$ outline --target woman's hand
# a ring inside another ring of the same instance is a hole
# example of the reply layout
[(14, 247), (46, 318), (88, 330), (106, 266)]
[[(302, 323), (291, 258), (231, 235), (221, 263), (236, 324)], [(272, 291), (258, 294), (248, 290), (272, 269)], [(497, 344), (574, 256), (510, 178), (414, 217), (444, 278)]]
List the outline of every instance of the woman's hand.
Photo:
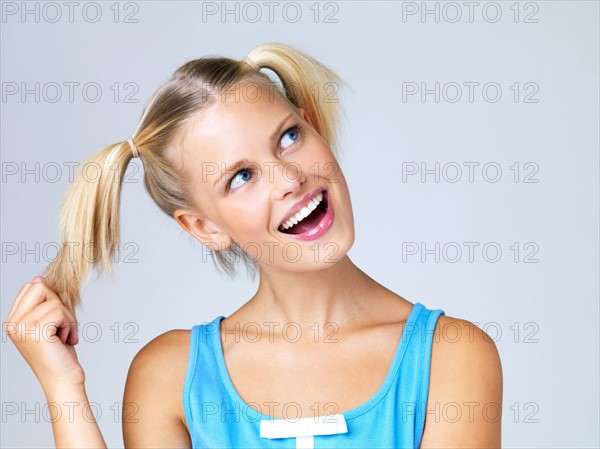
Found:
[(4, 332), (8, 335), (34, 372), (43, 387), (48, 402), (56, 406), (49, 408), (56, 447), (67, 448), (107, 448), (106, 444), (95, 420), (84, 414), (75, 413), (67, 419), (61, 418), (61, 414), (55, 415), (50, 411), (67, 404), (71, 405), (75, 404), (85, 409), (89, 404), (84, 384), (84, 372), (78, 361), (74, 346), (78, 343), (77, 324), (72, 314), (62, 302), (56, 293), (46, 286), (42, 277), (36, 276), (31, 283), (24, 284), (16, 297), (10, 312), (4, 324)]
[(84, 372), (78, 361), (74, 346), (78, 343), (77, 324), (73, 315), (62, 302), (56, 293), (46, 286), (43, 277), (37, 275), (30, 283), (25, 283), (17, 294), (10, 312), (3, 325), (4, 332), (8, 335), (34, 372), (46, 392), (50, 390), (84, 385)]

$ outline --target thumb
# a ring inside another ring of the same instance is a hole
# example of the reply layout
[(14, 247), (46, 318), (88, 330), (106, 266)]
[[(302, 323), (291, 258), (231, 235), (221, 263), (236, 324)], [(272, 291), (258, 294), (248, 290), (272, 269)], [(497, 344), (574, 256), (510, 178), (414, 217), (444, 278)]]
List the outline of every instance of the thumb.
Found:
[(44, 283), (45, 285), (45, 281), (44, 277), (38, 275), (33, 278), (32, 283)]

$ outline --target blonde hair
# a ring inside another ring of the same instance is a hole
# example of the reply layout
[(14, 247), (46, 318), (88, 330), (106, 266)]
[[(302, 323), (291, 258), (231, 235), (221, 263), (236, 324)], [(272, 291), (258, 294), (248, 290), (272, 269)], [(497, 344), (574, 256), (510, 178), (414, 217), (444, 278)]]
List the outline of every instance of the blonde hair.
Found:
[[(235, 84), (252, 81), (271, 87), (281, 100), (286, 101), (296, 112), (299, 107), (306, 111), (317, 131), (337, 156), (337, 127), (342, 112), (337, 98), (332, 91), (346, 84), (337, 74), (307, 54), (291, 46), (279, 43), (268, 43), (256, 47), (247, 56), (256, 66), (243, 59), (239, 61), (229, 58), (208, 56), (189, 61), (178, 68), (166, 83), (157, 90), (144, 112), (133, 138), (144, 168), (144, 186), (159, 208), (172, 218), (175, 210), (193, 207), (186, 189), (187, 185), (183, 171), (170, 162), (167, 151), (186, 122), (194, 115), (217, 101), (219, 95)], [(80, 303), (80, 289), (92, 270), (111, 273), (111, 263), (120, 243), (119, 211), (122, 182), (128, 165), (133, 156), (132, 148), (126, 140), (102, 149), (88, 159), (80, 168), (63, 201), (60, 225), (61, 235), (61, 248), (57, 256), (45, 270), (46, 284), (58, 294), (73, 314)], [(256, 272), (254, 261), (235, 243), (226, 249), (212, 252), (214, 264), (219, 265), (231, 278), (235, 273), (234, 262), (241, 257), (253, 279)], [(278, 76), (282, 87), (275, 83), (261, 68), (269, 69)], [(90, 166), (95, 167), (98, 175), (92, 179), (84, 173)]]

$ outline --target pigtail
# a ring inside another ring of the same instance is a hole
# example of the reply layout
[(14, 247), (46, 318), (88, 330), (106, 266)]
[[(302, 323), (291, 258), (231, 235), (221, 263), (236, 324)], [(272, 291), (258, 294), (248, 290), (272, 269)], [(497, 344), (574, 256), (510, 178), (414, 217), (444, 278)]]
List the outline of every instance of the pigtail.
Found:
[(336, 153), (338, 123), (341, 117), (342, 113), (339, 101), (338, 92), (342, 86), (347, 86), (341, 77), (324, 65), (309, 55), (291, 46), (278, 43), (267, 43), (254, 48), (246, 57), (260, 68), (268, 68), (277, 74), (281, 81), (287, 97), (296, 107), (304, 109), (313, 120), (316, 130), (330, 147)]
[(133, 155), (130, 145), (126, 141), (103, 148), (78, 168), (74, 181), (70, 186), (63, 200), (60, 224), (61, 238), (61, 248), (57, 256), (46, 269), (44, 274), (48, 287), (57, 293), (67, 308), (75, 315), (75, 308), (80, 304), (80, 289), (94, 267), (99, 272), (105, 271), (111, 273), (111, 263), (120, 243), (119, 215), (121, 186), (127, 166)]

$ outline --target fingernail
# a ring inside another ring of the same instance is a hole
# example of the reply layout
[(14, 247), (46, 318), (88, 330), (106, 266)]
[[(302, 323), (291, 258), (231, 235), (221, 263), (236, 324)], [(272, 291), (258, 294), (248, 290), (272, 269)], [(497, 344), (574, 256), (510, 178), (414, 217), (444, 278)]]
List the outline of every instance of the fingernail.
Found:
[(38, 275), (33, 278), (32, 283), (41, 282), (45, 281), (43, 277)]

